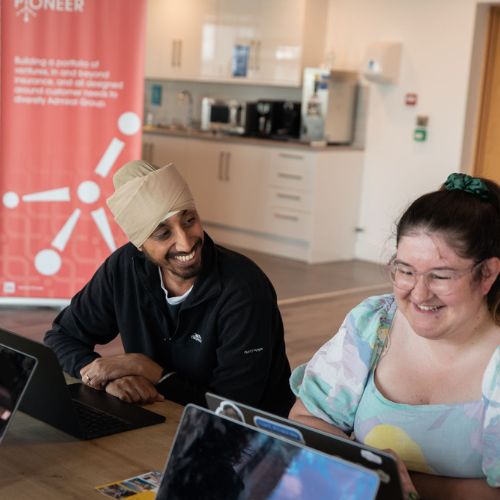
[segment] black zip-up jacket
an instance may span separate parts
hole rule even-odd
[[[174,374],[158,386],[158,390],[169,399],[182,404],[193,402],[205,406],[204,394],[207,390],[285,417],[295,400],[289,386],[290,367],[285,350],[283,326],[273,286],[258,266],[246,257],[217,245],[205,234],[202,256],[202,269],[190,294],[180,306],[176,326],[170,318],[157,266],[150,262],[130,243],[119,248],[104,262],[84,288],[73,297],[69,306],[58,315],[44,340],[55,352],[64,370],[76,377],[80,377],[80,369],[99,356],[94,350],[95,344],[106,344],[120,334],[125,353],[143,353]]]

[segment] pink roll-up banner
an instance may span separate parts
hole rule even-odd
[[[105,201],[112,192],[112,174],[126,162],[140,157],[144,83],[143,78],[146,0],[1,0],[0,174],[0,303],[23,303],[48,304],[66,301],[85,284],[105,258],[126,240],[113,219]]]

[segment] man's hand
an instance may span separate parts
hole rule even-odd
[[[147,378],[140,376],[125,376],[112,381],[107,384],[105,388],[106,392],[128,403],[138,403],[143,404],[164,401],[165,397],[158,392],[153,384]]]
[[[104,389],[108,383],[116,379],[128,376],[140,376],[147,379],[153,384],[157,383],[161,377],[162,367],[145,355],[138,353],[127,353],[118,355],[98,358],[82,368],[80,371],[81,376],[84,383],[96,389]]]

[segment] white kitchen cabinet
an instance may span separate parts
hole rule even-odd
[[[226,152],[221,149],[218,144],[206,141],[201,142],[192,139],[189,146],[189,162],[191,175],[190,178],[190,188],[195,200],[198,211],[202,220],[222,223],[224,220],[224,209],[227,201],[226,196],[229,194],[226,189],[226,171],[227,167]]]
[[[265,183],[261,182],[265,172],[265,167],[260,159],[262,155],[261,149],[251,146],[217,141],[193,140],[189,144],[188,157],[190,176],[189,182],[201,217],[204,222],[217,224],[236,229],[252,230],[257,228],[260,220],[263,216],[265,209],[263,201],[267,195]]]
[[[255,250],[314,263],[352,259],[354,255],[361,187],[363,151],[344,148],[327,148],[319,150],[298,148],[251,146],[255,149],[260,149],[260,173],[258,197],[263,205],[256,214],[251,231],[241,228],[226,227],[222,224],[207,225],[208,232],[219,242],[227,245]]]
[[[214,24],[216,13],[216,0],[148,0],[146,34],[145,77],[155,79],[198,79],[200,75],[200,70],[202,58],[202,49],[205,43],[204,39],[207,35],[207,29]]]
[[[303,67],[318,65],[321,61],[324,49],[325,28],[328,0],[219,0],[148,0],[148,14],[145,75],[150,78],[183,79],[288,86],[300,86]],[[236,45],[246,46],[249,52],[246,76],[233,76],[233,56]]]
[[[253,146],[234,144],[218,140],[214,141],[172,136],[160,133],[147,133],[143,133],[143,159],[157,165],[164,165],[173,161],[188,183],[195,199],[198,210],[203,221],[235,228],[250,230],[258,228],[264,215],[267,186],[262,180],[267,174],[267,167],[261,160],[262,150]]]
[[[314,198],[313,190],[314,186],[316,154],[299,151],[289,151],[281,149],[267,149],[267,159],[269,175],[266,217],[263,226],[266,232],[280,236],[308,241],[311,235],[311,215]]]
[[[163,134],[143,133],[142,155],[142,159],[155,165],[162,166],[172,162],[187,181],[189,180],[189,166],[187,158],[187,146],[189,143],[189,138],[181,138],[168,136]]]
[[[244,143],[245,139],[235,140],[219,138],[174,137],[160,134],[144,133],[145,152],[150,144],[154,144],[152,160],[160,165],[172,160],[178,165],[188,181],[206,230],[217,242],[230,246],[246,248],[314,263],[354,258],[354,251],[361,186],[363,151],[346,148],[331,147],[318,149],[302,147],[275,146],[265,141]]]
[[[350,259],[354,257],[354,249],[358,217],[361,185],[363,152],[345,148],[316,151],[312,150],[288,150],[281,148],[268,148],[268,169],[270,173],[268,199],[265,222],[265,232],[293,240],[295,244],[280,243],[275,245],[279,252],[311,263]]]
[[[250,41],[249,80],[265,83],[272,82],[277,84],[300,85],[303,66],[303,56],[307,46],[314,42],[318,43],[317,50],[314,60],[308,63],[315,65],[319,63],[323,54],[322,37],[319,31],[306,33],[306,4],[320,6],[324,2],[296,0],[280,0],[266,1],[262,0],[255,3],[255,7],[259,10],[257,31],[255,39]]]
[[[205,35],[202,50],[203,55],[200,70],[200,77],[204,79],[217,80],[227,80],[232,78],[233,49],[237,44],[249,45],[250,40],[255,38],[255,32],[258,21],[257,16],[258,12],[253,3],[246,0],[216,0],[216,10],[213,23],[204,27]],[[235,80],[240,82],[240,77]]]
[[[213,50],[210,57],[203,58],[202,77],[235,82],[273,85],[300,86],[303,68],[307,66],[317,66],[323,57],[327,0],[257,0],[250,2],[242,0],[217,0],[217,15],[213,33]],[[233,76],[233,52],[237,45],[246,46],[249,52],[246,77]]]

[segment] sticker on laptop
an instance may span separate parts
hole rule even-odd
[[[236,404],[230,401],[226,400],[221,402],[215,411],[215,414],[219,416],[223,416],[227,417],[236,421],[243,422],[244,424],[245,420],[243,414]]]
[[[256,427],[266,430],[273,433],[298,442],[305,444],[305,441],[303,437],[301,432],[297,429],[281,423],[271,420],[265,418],[261,416],[255,416],[253,420]]]

